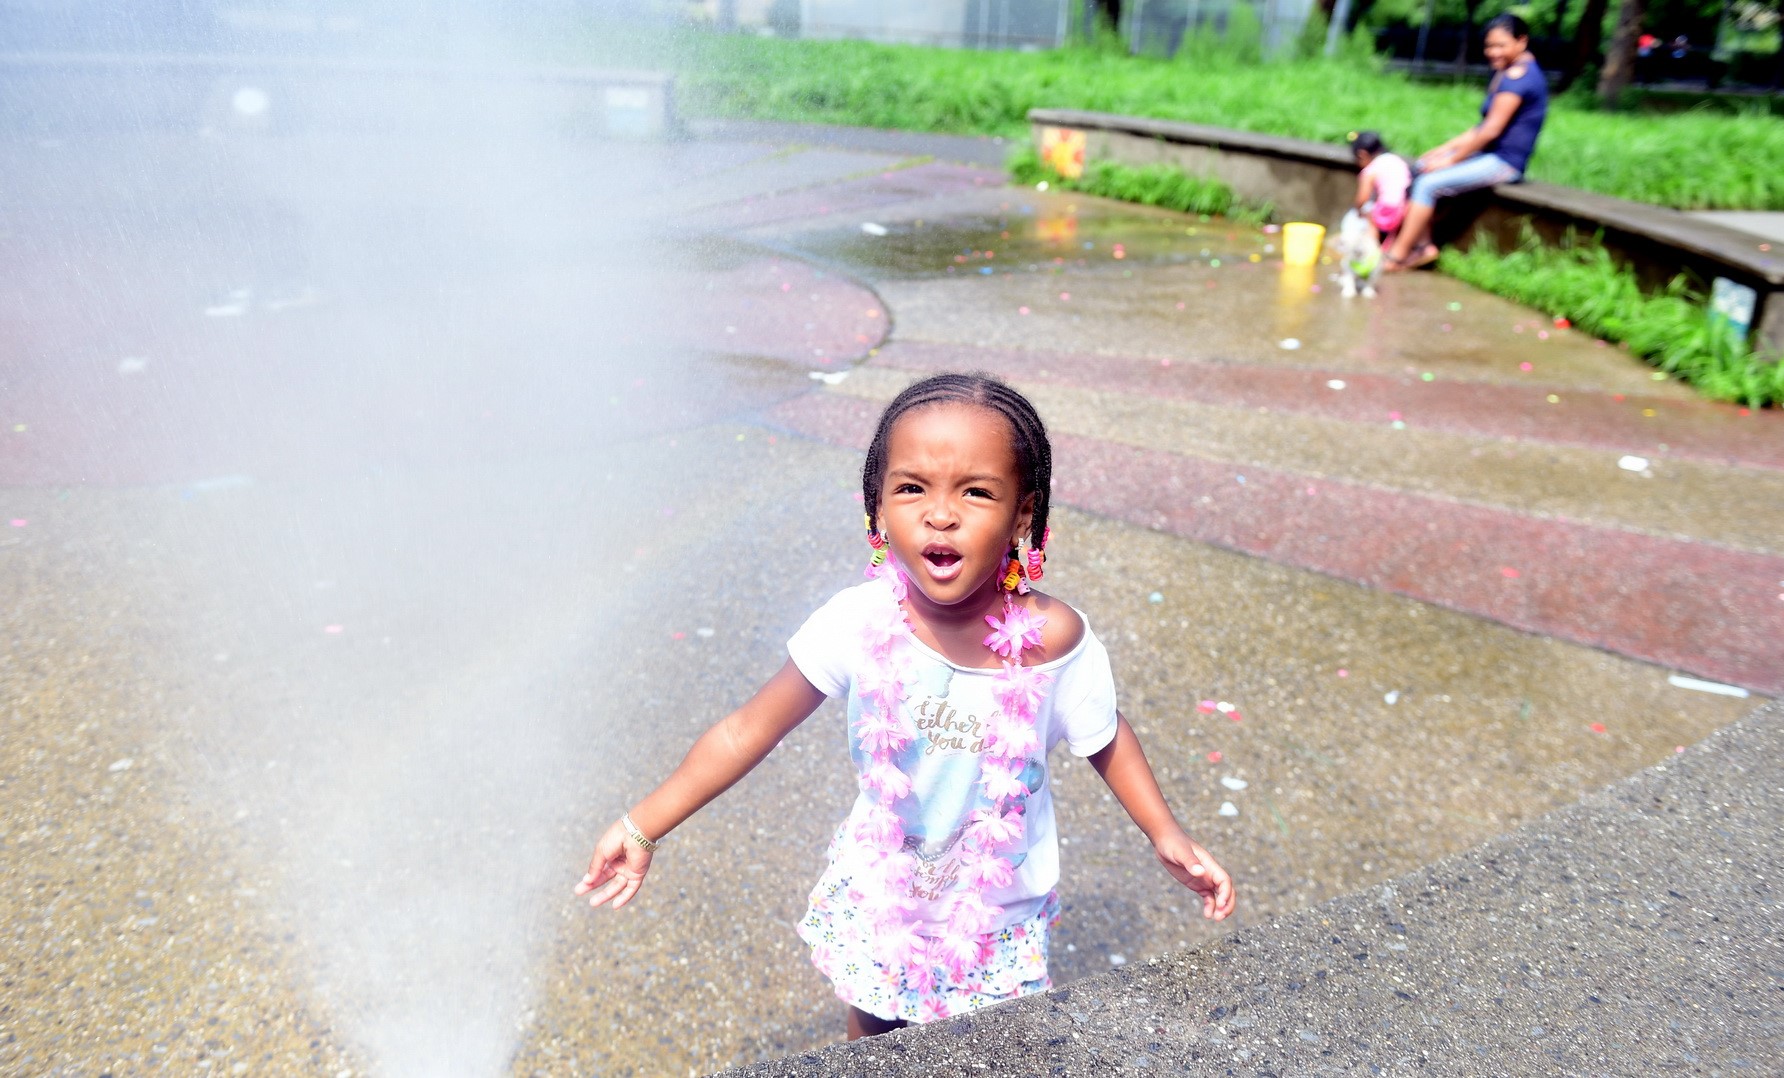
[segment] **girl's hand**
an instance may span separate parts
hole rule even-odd
[[[648,871],[653,854],[631,841],[622,823],[615,821],[598,842],[586,875],[576,886],[575,893],[579,896],[588,895],[591,908],[611,903],[611,908],[616,910],[626,905],[638,891]]]
[[[1204,904],[1203,916],[1213,920],[1223,920],[1233,912],[1235,905],[1234,889],[1230,876],[1207,850],[1179,830],[1161,838],[1155,845],[1155,855],[1166,870],[1179,882],[1201,895]]]

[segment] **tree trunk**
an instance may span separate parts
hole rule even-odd
[[[1590,63],[1597,58],[1602,40],[1602,26],[1609,0],[1586,0],[1575,33],[1573,54],[1564,71],[1558,87],[1559,92],[1568,91]]]
[[[1602,105],[1614,109],[1633,80],[1639,38],[1642,31],[1642,21],[1645,14],[1645,0],[1622,0],[1615,32],[1596,88]]]
[[[1457,54],[1455,64],[1459,74],[1466,67],[1470,48],[1474,41],[1476,16],[1479,5],[1479,0],[1465,0],[1465,14],[1466,28]]]

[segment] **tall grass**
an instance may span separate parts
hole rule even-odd
[[[1345,60],[1302,59],[1268,63],[1238,55],[1245,50],[1194,40],[1173,59],[1133,55],[1094,44],[1034,53],[978,51],[664,31],[618,38],[612,32],[591,30],[553,46],[557,57],[592,61],[653,62],[677,71],[680,106],[693,115],[836,123],[929,131],[1012,136],[1023,134],[1031,107],[1070,108],[1180,120],[1335,143],[1357,128],[1375,128],[1397,149],[1417,152],[1443,141],[1476,121],[1483,87],[1475,84],[1418,84],[1350,51]],[[1737,115],[1710,108],[1660,116],[1596,112],[1582,96],[1554,100],[1531,177],[1621,197],[1686,209],[1784,209],[1784,120],[1759,109]]]
[[[1445,250],[1439,268],[1470,284],[1569,320],[1580,328],[1608,340],[1619,341],[1663,371],[1678,376],[1712,399],[1739,402],[1755,407],[1784,405],[1784,362],[1770,361],[1754,353],[1733,331],[1708,319],[1704,297],[1692,293],[1682,275],[1656,294],[1644,292],[1632,271],[1618,265],[1599,243],[1569,235],[1560,246],[1548,246],[1529,233],[1513,250],[1501,252],[1490,242],[1478,242],[1465,251]]]

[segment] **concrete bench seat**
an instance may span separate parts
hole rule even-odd
[[[1752,343],[1763,352],[1784,356],[1784,249],[1765,251],[1755,236],[1675,210],[1540,182],[1502,185],[1441,203],[1434,230],[1440,242],[1465,245],[1486,234],[1506,247],[1518,241],[1526,224],[1552,242],[1571,229],[1585,235],[1600,234],[1606,247],[1652,285],[1662,283],[1683,272],[1704,291],[1719,276],[1756,291]],[[1350,151],[1343,146],[1181,122],[1083,111],[1038,109],[1028,115],[1037,144],[1045,127],[1082,131],[1086,137],[1086,160],[1106,159],[1130,165],[1172,164],[1191,174],[1218,178],[1248,202],[1272,202],[1284,217],[1334,223],[1353,202],[1357,172]]]

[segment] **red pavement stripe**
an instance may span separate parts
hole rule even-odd
[[[1784,694],[1784,558],[1538,517],[1270,469],[1227,464],[1064,435],[1055,441],[1055,499],[1072,507],[1439,604],[1529,631],[1594,646],[1767,694]],[[775,406],[767,417],[796,433],[863,449],[881,405],[836,394],[816,393]]]
[[[882,347],[877,364],[916,371],[982,369],[1015,380],[1250,408],[1258,407],[1348,421],[1387,425],[1395,412],[1411,428],[1709,461],[1746,467],[1784,470],[1784,409],[1767,409],[1741,417],[1736,406],[1638,395],[1617,402],[1612,395],[1540,386],[1421,380],[1351,372],[1180,361],[1165,366],[1155,359],[999,349],[916,341],[894,341]],[[1336,392],[1326,383],[1342,378],[1346,388]],[[1560,406],[1546,402],[1551,391],[1563,397]]]

